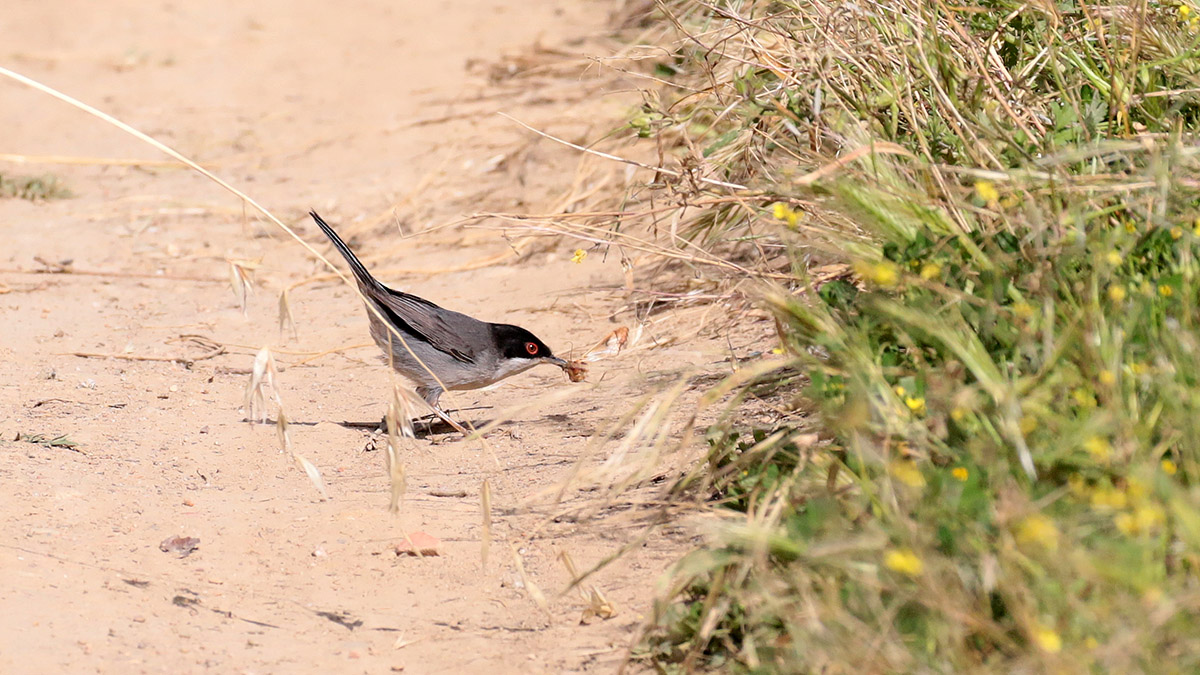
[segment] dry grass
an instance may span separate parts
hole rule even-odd
[[[777,407],[776,423],[748,429],[735,410],[709,432],[710,464],[680,488],[716,497],[731,515],[710,531],[709,545],[680,564],[643,654],[661,668],[808,671],[1151,669],[1167,660],[1184,669],[1194,667],[1198,514],[1195,393],[1197,215],[1197,23],[1192,5],[1024,5],[994,2],[971,8],[910,0],[899,3],[658,3],[635,41],[646,45],[619,67],[648,73],[652,85],[627,134],[650,139],[656,159],[636,158],[634,177],[626,201],[581,212],[506,217],[545,232],[565,234],[626,257],[635,280],[663,264],[693,273],[707,296],[719,298],[745,282],[777,320],[779,346],[706,395],[705,402],[762,400]],[[640,442],[655,446],[653,410],[649,407]],[[646,153],[646,143],[632,149],[606,148],[605,156]]]

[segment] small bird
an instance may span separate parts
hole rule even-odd
[[[379,313],[368,308],[371,336],[397,371],[416,384],[416,391],[442,420],[464,434],[469,432],[439,408],[438,401],[444,390],[465,390],[481,388],[541,364],[552,364],[568,370],[568,362],[553,355],[549,347],[526,329],[513,325],[484,322],[461,313],[448,310],[420,297],[389,288],[375,279],[330,226],[313,210],[310,215],[348,263],[364,297]],[[389,324],[403,337],[403,342],[388,329]]]

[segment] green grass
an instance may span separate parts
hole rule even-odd
[[[56,177],[52,175],[34,176],[8,176],[0,175],[0,198],[17,198],[33,201],[69,198],[73,196],[69,189]]]
[[[1195,133],[1200,122],[1200,48],[1195,9],[1174,4],[1022,4],[992,0],[971,7],[907,0],[853,3],[798,2],[670,3],[663,42],[675,48],[655,74],[674,83],[633,119],[633,131],[701,164],[717,178],[754,187],[745,199],[705,210],[681,227],[694,241],[734,256],[790,258],[795,276],[762,294],[781,329],[779,368],[756,384],[812,413],[804,429],[783,419],[775,428],[748,430],[728,422],[713,429],[705,484],[730,516],[710,532],[710,543],[678,564],[640,655],[665,671],[707,668],[769,672],[856,672],[1064,670],[1187,672],[1200,668],[1200,393],[1200,164]],[[809,276],[813,264],[847,263],[838,278]]]
[[[44,434],[30,434],[18,433],[14,439],[14,442],[23,442],[35,444],[47,448],[66,448],[72,450],[77,450],[78,444],[69,438],[69,435],[63,434],[57,436],[51,437]]]

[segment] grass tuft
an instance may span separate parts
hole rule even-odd
[[[73,194],[58,177],[49,174],[38,176],[8,176],[0,175],[0,198],[15,198],[33,201],[42,201],[71,198]]]
[[[719,388],[773,401],[781,412],[772,426],[748,429],[735,414],[709,431],[710,455],[702,485],[727,514],[672,576],[640,655],[664,669],[714,668],[779,672],[1103,669],[1118,672],[1200,668],[1200,491],[1192,483],[1200,474],[1200,350],[1200,160],[1200,28],[1190,3],[1031,4],[992,0],[960,7],[929,0],[840,4],[757,1],[716,5],[678,0],[659,4],[651,19],[669,53],[653,69],[660,87],[630,122],[630,134],[651,139],[684,180],[652,186],[683,205],[669,219],[673,238],[729,263],[705,269],[755,268],[764,306],[778,324],[779,344],[749,383]],[[726,198],[707,197],[720,183],[749,187]]]

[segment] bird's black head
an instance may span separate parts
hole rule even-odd
[[[559,365],[566,363],[553,355],[549,347],[527,330],[517,326],[504,324],[492,324],[493,337],[503,360],[533,362],[545,361]]]

